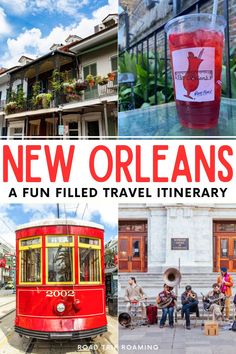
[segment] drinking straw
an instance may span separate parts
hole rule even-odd
[[[213,10],[212,15],[213,13],[211,24],[213,28],[215,25],[217,13],[218,5],[218,0],[214,0],[213,3]]]

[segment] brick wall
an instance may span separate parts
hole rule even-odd
[[[156,5],[156,6],[149,10],[147,8],[144,0],[133,0],[132,4],[133,6],[133,11],[130,17],[130,31],[131,35],[130,40],[131,45],[141,39],[145,37],[152,32],[162,24],[168,21],[172,16],[172,7],[169,3],[169,0],[160,0],[160,3]],[[230,18],[229,22],[230,28],[230,47],[236,46],[236,0],[229,0],[229,14]],[[164,51],[164,35],[163,31],[157,34],[157,46],[159,51],[162,52]],[[212,9],[213,0],[206,0],[204,4],[200,8],[200,12],[204,12],[211,13]],[[197,0],[182,0],[182,9],[184,9],[195,2]],[[223,15],[223,0],[219,0],[219,9],[218,13]],[[152,37],[149,44],[151,48],[154,42]]]

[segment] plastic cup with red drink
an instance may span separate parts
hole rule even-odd
[[[201,129],[205,129],[213,127],[218,124],[222,83],[221,79],[222,65],[222,56],[224,40],[224,31],[226,23],[223,17],[204,13],[200,14],[192,14],[175,18],[168,22],[165,27],[170,51],[173,82],[174,86],[176,106],[179,119],[182,125],[189,128]]]

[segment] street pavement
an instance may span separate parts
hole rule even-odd
[[[119,354],[135,354],[133,353],[146,354],[220,354],[224,353],[231,354],[236,354],[236,333],[226,329],[226,324],[219,329],[219,336],[206,336],[200,322],[190,330],[185,329],[181,321],[180,320],[174,329],[167,327],[160,329],[157,324],[149,326],[143,326],[132,329],[126,328],[119,326]]]

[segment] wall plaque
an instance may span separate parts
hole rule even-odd
[[[189,250],[189,238],[171,238],[171,250]]]

